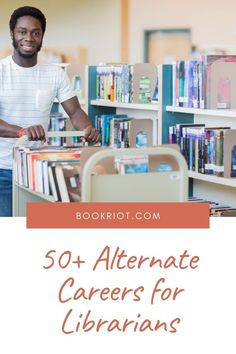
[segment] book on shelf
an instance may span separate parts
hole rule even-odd
[[[110,122],[114,119],[117,121],[120,120],[128,119],[128,115],[126,114],[104,114],[99,116],[97,115],[95,118],[95,127],[99,132],[101,136],[102,140],[102,146],[109,146],[111,143],[111,135],[114,136],[114,131],[113,123]],[[112,133],[111,131],[112,128]]]
[[[48,145],[65,147],[70,146],[68,147],[72,146],[79,147],[84,145],[84,140],[82,136],[73,135],[73,131],[77,132],[76,131],[76,130],[72,125],[71,120],[66,117],[65,117],[60,113],[55,113],[51,114],[50,117],[48,125],[48,132],[58,133],[65,132],[70,132],[69,136],[58,136],[48,137],[47,139],[47,143]]]
[[[151,101],[152,103],[156,103],[159,99],[158,90],[158,79],[157,77],[156,82],[152,96]]]
[[[122,175],[126,174],[141,173],[148,173],[149,169],[149,165],[148,156],[145,155],[135,156],[126,155],[119,157],[118,156],[115,160],[115,169],[117,174],[121,174]]]
[[[80,201],[80,183],[79,174],[85,163],[89,157],[100,149],[100,147],[85,147],[81,149],[75,148],[68,148],[45,146],[41,146],[37,148],[23,147],[16,147],[14,150],[14,182],[27,188],[34,192],[38,192],[48,195],[52,195],[55,201],[71,202],[72,201]],[[103,165],[95,166],[92,172],[93,175],[97,175],[104,174],[106,170],[106,161]]]
[[[205,127],[205,124],[194,124],[179,124],[169,127],[169,143],[176,142],[180,146],[180,150],[184,157],[188,165],[188,170],[221,177],[225,176],[224,157],[224,144],[226,132],[230,130],[230,127]],[[229,154],[226,154],[226,159],[228,158]]]
[[[224,155],[224,150],[223,148],[225,131],[231,128],[229,127],[206,127],[205,130],[205,174],[214,175],[221,177],[225,176],[224,175],[224,165],[223,161]]]
[[[191,108],[223,109],[236,108],[236,80],[235,76],[236,64],[236,55],[202,55],[200,60],[183,60],[177,61],[172,66],[172,102],[173,106]]]
[[[130,146],[130,129],[131,119],[129,118],[124,119],[116,118],[112,118],[110,122],[110,134],[109,145],[115,148],[129,148]]]
[[[115,64],[111,65],[102,65],[96,67],[96,98],[99,100],[104,100],[113,102],[128,103],[133,102],[133,91],[132,93],[133,87],[132,83],[133,81],[133,66],[125,64]]]
[[[200,124],[188,123],[190,124],[177,124],[174,126],[169,127],[169,143],[176,143],[180,146],[180,151],[183,155],[188,165],[188,169],[194,171],[202,173],[204,172],[204,149],[205,137],[204,130],[205,124]]]
[[[56,202],[61,200],[59,189],[55,172],[56,163],[53,163],[52,161],[52,163],[48,165],[48,172],[49,188],[49,192],[53,197],[55,201]]]
[[[215,136],[214,140],[215,148],[215,155],[214,174],[215,175],[219,177],[223,177],[224,175],[224,142],[225,134],[226,130],[230,129],[230,127],[225,127],[223,128],[215,129]]]
[[[154,134],[157,135],[157,131],[153,133],[153,120],[149,118],[136,119],[125,114],[107,115],[96,116],[95,121],[95,125],[96,129],[100,132],[102,139],[102,146],[110,146],[116,148],[143,147],[146,146],[153,146],[154,141],[153,136]]]
[[[176,159],[171,156],[165,154],[161,155],[149,155],[149,156],[142,152],[142,148],[137,148],[138,155],[127,155],[117,156],[115,159],[115,171],[113,172],[120,174],[145,173],[151,172],[152,173],[163,173],[168,172],[166,173],[177,171],[179,170],[179,166],[176,162]],[[176,144],[171,145],[167,144],[164,144],[159,147],[167,147],[179,151],[179,146]]]
[[[210,200],[201,198],[193,197],[195,196],[190,196],[188,199],[189,202],[194,203],[205,203],[209,204],[209,216],[217,217],[222,216],[236,216],[236,208],[232,208],[231,206]]]
[[[188,61],[181,60],[176,62],[172,64],[172,102],[173,106],[181,107],[194,108],[203,108],[202,97],[202,65],[201,61],[194,60]]]
[[[231,158],[231,177],[236,177],[236,145],[234,145],[232,149]]]
[[[158,98],[158,87],[157,66],[150,63],[138,63],[134,65],[122,64],[116,64],[96,66],[96,99],[119,103],[149,103],[152,101],[156,102]]]
[[[142,76],[140,79],[139,84],[139,93],[138,95],[139,99],[139,103],[150,103],[151,101],[152,92],[151,91],[151,81],[150,77],[146,76]]]
[[[72,88],[74,92],[78,98],[79,99],[81,99],[83,94],[82,93],[83,89],[82,91],[82,79],[80,75],[74,75],[72,79]]]
[[[59,132],[66,131],[66,124],[67,118],[63,117],[62,113],[57,112],[59,113],[54,113],[50,115],[50,118],[48,124],[48,132]],[[49,137],[48,139],[47,137],[47,142],[49,145],[60,146],[64,146],[66,142],[66,138],[64,137]]]
[[[226,217],[236,217],[236,208],[228,208],[230,209],[223,210],[220,212],[219,213],[217,216]]]
[[[27,159],[28,167],[29,189],[36,191],[41,192],[38,181],[39,181],[39,178],[44,178],[42,166],[43,160],[52,161],[56,161],[75,160],[80,161],[80,159],[81,153],[77,151],[78,152],[74,152],[62,151],[61,152],[39,153],[28,154]]]
[[[57,164],[55,167],[55,173],[57,181],[59,191],[62,203],[63,202],[79,202],[81,199],[81,193],[80,168],[80,164],[78,163],[66,163],[62,164]]]
[[[47,175],[47,165],[51,162],[70,160],[80,161],[81,152],[77,149],[73,149],[67,148],[61,149],[61,147],[54,148],[49,146],[45,146],[37,148],[24,147],[16,148],[14,150],[14,167],[15,173],[14,177],[17,183],[26,187],[34,191],[48,194],[48,190],[49,178]]]
[[[82,64],[71,63],[67,69],[67,74],[72,84],[72,88],[79,99],[83,97],[84,97],[85,85],[85,80],[86,66]]]
[[[225,132],[225,133],[223,145],[224,153],[224,176],[227,178],[232,178],[236,177],[236,129],[230,129]]]

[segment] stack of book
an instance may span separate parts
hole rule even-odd
[[[14,178],[16,183],[30,189],[32,191],[49,195],[53,195],[55,201],[60,201],[67,202],[80,200],[80,163],[81,153],[78,149],[44,146],[38,148],[18,147],[14,149],[14,169],[15,173]]]

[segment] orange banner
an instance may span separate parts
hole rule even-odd
[[[209,228],[209,205],[206,203],[107,203],[29,203],[27,209],[27,227],[30,228]]]

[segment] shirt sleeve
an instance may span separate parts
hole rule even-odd
[[[71,98],[76,96],[72,89],[70,80],[65,71],[61,68],[59,68],[58,75],[58,79],[57,98],[60,104],[61,103]]]

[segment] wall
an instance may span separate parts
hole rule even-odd
[[[8,26],[9,19],[11,14],[15,8],[26,5],[35,6],[39,8],[45,13],[47,20],[47,29],[44,40],[44,47],[62,48],[71,51],[72,49],[76,52],[79,47],[88,47],[88,64],[96,64],[100,62],[114,61],[116,62],[120,60],[120,5],[119,0],[68,0],[62,1],[42,0],[34,1],[32,0],[28,2],[24,1],[11,0],[11,1],[0,0],[0,51],[6,47],[10,47],[11,43]],[[110,49],[109,43],[114,43]]]
[[[199,0],[195,1],[185,0],[130,0],[130,30],[128,35],[130,44],[129,53],[129,62],[133,63],[143,61],[143,33],[144,29],[176,28],[191,27],[193,44],[204,50],[213,47],[222,47],[236,53],[236,24],[235,20],[236,0],[226,0],[219,2],[212,0]],[[88,64],[95,64],[102,62],[120,61],[120,0],[66,0],[65,2],[48,0],[41,0],[35,1],[31,0],[29,4],[41,8],[48,18],[48,27],[45,37],[44,46],[72,50],[77,51],[79,47],[88,47]],[[11,46],[8,27],[9,18],[13,10],[17,7],[25,5],[25,1],[10,0],[12,1],[0,0],[0,49]]]
[[[133,63],[143,60],[143,30],[148,29],[175,28],[192,28],[192,42],[202,50],[206,50],[217,47],[226,49],[231,53],[236,53],[236,24],[235,20],[236,8],[236,0],[226,0],[219,2],[212,0],[199,0],[195,1],[187,0],[130,0],[130,50],[129,54],[130,62]]]

